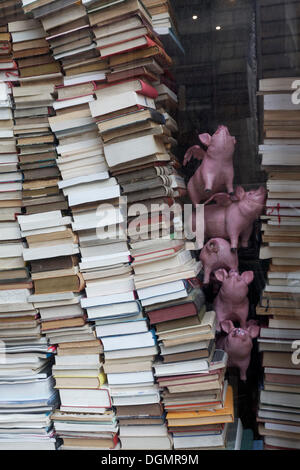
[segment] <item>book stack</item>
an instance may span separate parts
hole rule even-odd
[[[159,386],[162,391],[162,400],[166,411],[169,430],[173,435],[174,449],[212,447],[225,446],[227,430],[226,422],[231,422],[231,417],[224,421],[221,409],[225,414],[227,392],[227,384],[224,380],[227,361],[227,355],[223,351],[215,349],[215,326],[216,316],[214,311],[207,312],[204,303],[204,296],[201,289],[196,286],[187,292],[188,297],[183,298],[150,307],[146,307],[151,325],[155,325],[160,348],[160,360],[154,364],[155,372]],[[199,419],[203,414],[204,420]]]
[[[152,17],[153,25],[155,31],[159,36],[169,54],[185,53],[184,49],[179,39],[177,24],[175,16],[170,0],[144,0],[144,4],[147,9]]]
[[[124,266],[124,243],[111,243],[100,239],[99,230],[107,225],[113,227],[117,217],[122,217],[119,209],[112,204],[107,213],[107,206],[101,210],[100,204],[115,202],[120,194],[120,189],[115,178],[110,178],[107,165],[104,158],[103,145],[95,123],[91,116],[88,103],[94,100],[93,95],[98,82],[105,78],[103,71],[107,65],[99,59],[99,51],[95,48],[85,9],[76,2],[60,5],[56,2],[48,2],[45,8],[32,9],[33,16],[40,18],[47,33],[47,37],[55,59],[60,61],[65,74],[63,86],[57,86],[57,98],[54,104],[56,115],[49,118],[50,125],[58,140],[56,150],[59,156],[57,160],[62,179],[59,185],[67,199],[73,215],[72,228],[78,235],[81,256],[80,269],[83,278],[86,283],[86,298],[81,305],[88,310],[89,331],[93,328],[96,319],[100,314],[101,306],[104,311],[110,294],[99,300],[99,293],[103,287],[109,293],[114,294],[119,279],[112,276],[124,274],[119,283],[130,281],[128,266],[128,257],[126,253]],[[55,428],[64,442],[62,448],[108,448],[117,448],[116,426],[114,415],[105,411],[111,403],[102,368],[102,358],[99,354],[103,352],[99,339],[87,337],[77,329],[77,353],[67,345],[68,352],[60,342],[54,368],[57,386],[60,390],[62,405],[59,412],[54,414]],[[79,414],[82,409],[94,414],[92,419]],[[121,295],[127,288],[119,284],[117,291]],[[57,11],[62,9],[64,14],[57,16]],[[65,414],[70,409],[74,415]],[[133,297],[131,285],[129,295]],[[129,314],[133,307],[129,305]],[[104,314],[110,319],[110,313]],[[89,343],[90,338],[95,344]],[[69,417],[72,423],[68,423]]]
[[[259,93],[263,95],[264,105],[264,141],[260,148],[262,156],[262,165],[268,176],[267,184],[268,192],[266,215],[262,216],[262,237],[264,245],[260,248],[260,259],[270,259],[266,283],[257,313],[265,316],[269,325],[262,328],[258,339],[259,349],[262,353],[262,364],[264,368],[264,385],[260,395],[258,417],[260,434],[264,437],[264,448],[269,448],[299,449],[299,379],[300,367],[297,361],[296,347],[300,337],[300,293],[299,280],[300,270],[299,247],[299,220],[298,212],[300,205],[300,172],[299,157],[300,131],[299,127],[300,107],[294,95],[295,88],[293,83],[297,78],[260,79]]]
[[[57,411],[60,423],[56,430],[58,434],[63,440],[63,448],[106,448],[108,442],[102,431],[97,432],[97,416],[102,421],[102,415],[110,405],[110,398],[107,390],[102,387],[105,380],[102,368],[101,354],[103,350],[100,342],[96,338],[92,326],[86,322],[86,316],[80,305],[80,293],[84,288],[84,280],[78,268],[78,256],[79,250],[76,237],[71,228],[71,217],[63,216],[60,210],[51,212],[21,216],[17,217],[29,247],[24,249],[24,259],[30,261],[35,293],[29,298],[39,310],[42,322],[42,329],[49,343],[58,345],[53,374],[56,381],[55,389],[59,389],[61,403],[60,412]],[[88,426],[89,419],[76,414],[87,411],[95,414],[92,420],[96,427],[92,434]],[[63,424],[68,421],[68,411],[72,412],[71,420],[74,427]],[[110,426],[106,421],[103,426]],[[60,413],[64,413],[64,421]]]
[[[47,40],[50,46],[55,60],[60,63],[64,72],[64,84],[83,83],[93,80],[102,80],[106,77],[104,72],[108,64],[99,57],[99,53],[93,40],[93,34],[89,22],[86,10],[82,4],[76,0],[65,1],[63,0],[56,1],[52,0],[42,3],[37,0],[29,2],[23,1],[27,3],[23,10],[32,13],[34,17],[40,19],[44,29],[47,33]],[[81,96],[77,93],[76,98]]]
[[[1,422],[0,443],[0,448],[7,450],[56,450],[56,441],[50,416],[51,412],[57,406],[58,400],[57,393],[53,388],[53,380],[51,368],[53,348],[48,346],[46,338],[41,334],[37,311],[29,300],[31,292],[27,289],[9,289],[0,292],[1,305],[0,310],[1,321],[0,338],[0,418]]]
[[[0,231],[0,370],[0,418],[1,422],[0,445],[1,449],[55,449],[55,438],[49,415],[57,402],[57,394],[54,390],[51,368],[51,359],[53,348],[49,347],[45,338],[41,334],[38,312],[30,300],[32,284],[27,266],[23,258],[24,246],[20,229],[16,216],[22,212],[22,173],[19,169],[16,142],[13,131],[14,125],[11,81],[15,82],[17,78],[16,64],[11,55],[10,33],[5,33],[5,38],[1,36],[1,73],[4,80],[0,84]]]
[[[299,397],[300,385],[300,370],[298,346],[300,337],[300,320],[293,316],[278,315],[280,316],[272,316],[269,320],[268,327],[261,328],[260,338],[258,338],[259,346],[259,350],[262,351],[262,365],[264,368],[264,377],[263,388],[260,392],[257,420],[259,424],[259,433],[264,437],[264,449],[299,449],[299,439],[300,405]],[[295,341],[296,347],[292,345]]]
[[[6,27],[8,22],[26,19],[26,17],[23,11],[22,5],[22,1],[20,0],[1,0],[0,3],[0,27]]]
[[[208,400],[204,406],[196,404],[190,403],[190,407],[186,407],[179,405],[176,410],[168,411],[167,416],[169,430],[173,432],[174,445],[174,449],[207,450],[227,449],[228,433],[234,421],[233,388],[229,385],[224,388],[224,393],[223,397],[220,401],[220,407],[216,407],[215,401],[210,404]],[[217,360],[213,365],[220,367]]]
[[[19,73],[19,80],[24,84],[28,83],[37,85],[57,83],[61,83],[61,78],[60,65],[53,58],[50,52],[48,44],[45,38],[46,34],[41,24],[38,20],[30,19],[20,21],[16,21],[8,23],[8,29],[12,37],[12,43],[13,57],[17,62]],[[44,96],[44,101],[49,101],[49,96]],[[35,114],[37,116],[43,116],[47,113]],[[43,106],[47,106],[46,102]]]
[[[17,140],[20,166],[24,176],[22,199],[26,214],[36,214],[44,212],[59,210],[66,210],[68,206],[62,193],[58,188],[59,172],[56,162],[55,143],[55,137],[50,130],[48,116],[52,112],[54,88],[56,83],[61,81],[61,74],[59,65],[54,62],[50,54],[48,45],[44,38],[45,33],[39,22],[35,20],[26,20],[9,23],[9,29],[12,35],[13,47],[13,55],[18,65],[20,77],[16,77],[22,86],[13,86],[14,108],[14,134]]]

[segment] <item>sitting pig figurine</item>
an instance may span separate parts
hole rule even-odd
[[[247,296],[248,292],[248,286],[253,280],[254,276],[253,271],[244,271],[241,275],[235,270],[230,270],[229,273],[224,269],[218,269],[214,274],[217,280],[221,282],[222,285],[217,296],[214,301],[214,307],[217,317],[217,322],[216,327],[217,331],[220,331],[220,324],[226,320],[238,321],[241,327],[245,329],[249,308],[249,301]]]
[[[247,247],[249,239],[251,235],[253,227],[253,223],[262,213],[264,208],[266,195],[266,190],[262,187],[247,192],[240,186],[236,188],[235,198],[234,202],[227,193],[220,193],[212,196],[208,202],[214,200],[217,204],[205,205],[204,213],[205,227],[205,238],[208,239],[212,237],[221,237],[230,240],[232,252],[237,250],[239,238],[241,238],[241,247]]]
[[[222,328],[228,335],[224,337],[220,337],[217,343],[217,347],[222,349],[228,353],[228,367],[237,367],[240,371],[240,378],[242,381],[246,381],[246,373],[250,363],[251,355],[251,351],[253,346],[252,339],[259,335],[260,328],[254,320],[250,320],[245,328],[235,328],[233,323],[231,320],[227,320],[221,323]]]
[[[235,137],[231,136],[226,126],[221,125],[211,137],[209,133],[199,134],[199,140],[208,147],[206,152],[198,145],[193,146],[188,149],[184,157],[183,165],[186,165],[192,157],[202,161],[201,164],[190,179],[187,187],[189,195],[194,205],[206,200],[212,193],[227,190],[229,194],[233,194],[233,180],[234,176],[233,163],[233,157],[236,141]]]
[[[204,271],[204,284],[208,284],[210,280],[210,274],[219,268],[232,269],[236,270],[238,267],[238,258],[237,253],[232,253],[230,250],[230,244],[225,240],[221,238],[215,238],[208,241],[204,246],[201,251],[200,255],[200,259],[202,263]]]

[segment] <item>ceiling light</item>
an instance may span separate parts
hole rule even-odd
[[[198,16],[197,15],[193,15],[192,18],[194,20],[198,19]]]
[[[221,26],[216,26],[216,30],[221,30]]]

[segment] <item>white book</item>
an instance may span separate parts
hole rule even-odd
[[[178,281],[177,281],[165,283],[158,286],[153,286],[141,289],[137,289],[137,292],[140,300],[146,299],[157,296],[176,292],[181,291],[185,286],[184,282],[182,280]]]
[[[278,94],[270,94],[264,95],[264,110],[299,110],[300,108],[300,102],[299,104],[293,103],[291,93],[282,93]]]
[[[165,424],[161,425],[150,425],[136,426],[132,425],[128,426],[120,426],[120,432],[119,434],[121,438],[125,436],[135,436],[139,437],[142,431],[143,436],[147,437],[150,436],[168,436],[168,430]]]
[[[72,227],[74,231],[86,230],[88,229],[105,227],[119,224],[124,222],[124,216],[123,212],[120,208],[112,206],[108,207],[106,204],[104,208],[100,205],[97,210],[86,211],[81,214],[73,214],[74,222],[72,223]]]
[[[89,175],[85,176],[79,176],[75,178],[73,178],[67,181],[60,181],[58,185],[60,189],[64,189],[70,187],[79,185],[89,183],[96,181],[100,181],[105,180],[109,178],[109,174],[107,170],[103,172]]]
[[[63,217],[61,211],[51,211],[49,212],[41,213],[29,215],[18,216],[18,221],[21,226],[21,230],[31,230],[49,227],[51,227],[69,224],[72,218],[68,217]]]
[[[7,83],[3,82],[1,83],[0,84],[0,100],[3,101],[8,100],[9,98],[9,89]]]
[[[146,320],[141,320],[137,321],[124,323],[119,323],[96,326],[96,335],[101,338],[106,336],[110,336],[123,335],[140,333],[149,331]]]
[[[119,350],[107,351],[105,352],[105,356],[106,360],[114,360],[127,358],[130,359],[138,357],[148,358],[146,357],[151,356],[158,354],[158,349],[156,345],[153,345],[155,346],[151,346],[142,348],[136,348]]]
[[[97,145],[101,147],[102,142],[100,138],[97,137],[97,138],[85,140],[74,143],[62,145],[59,145],[56,147],[57,153],[67,155],[72,153],[77,154],[78,154],[90,147]]]
[[[149,404],[160,403],[160,396],[159,392],[156,392],[150,395],[146,395],[123,397],[113,397],[113,405],[116,406],[137,405]],[[135,447],[133,443],[133,449],[136,449],[136,445]],[[161,443],[161,435],[159,438]],[[144,439],[143,437],[143,441],[144,443]]]
[[[119,336],[109,337],[103,337],[101,341],[103,342],[104,351],[112,351],[126,349],[131,349],[132,347],[137,348],[144,348],[150,346],[155,346],[155,339],[151,331],[150,332],[134,334],[130,335]]]
[[[56,60],[58,60],[64,57],[67,57],[84,52],[94,49],[95,49],[95,45],[93,42],[93,44],[86,46],[81,47],[70,51],[64,52],[58,54],[54,54],[55,61]]]
[[[53,121],[52,122],[50,117],[49,122],[52,132],[56,132],[68,129],[74,129],[74,128],[92,124],[94,121],[92,117],[82,117],[84,118],[72,119],[66,119],[63,121],[57,122]]]
[[[83,312],[79,304],[74,304],[76,305],[65,305],[62,310],[61,306],[54,307],[56,306],[45,308],[40,308],[39,311],[42,321],[64,318],[71,318],[80,316]]]
[[[37,308],[42,307],[46,307],[48,302],[52,302],[51,303],[50,305],[54,305],[52,304],[57,301],[68,300],[73,300],[73,299],[78,297],[76,293],[71,292],[68,292],[64,293],[55,293],[49,294],[31,295],[28,297],[28,301],[33,302],[35,307]]]
[[[22,304],[21,307],[23,308],[25,303],[25,307],[30,304],[26,304],[29,302],[28,298],[31,292],[27,289],[17,289],[15,290],[0,290],[0,305],[3,304]],[[8,307],[6,306],[5,306],[0,310],[5,312]],[[31,307],[32,309],[32,304]],[[17,310],[17,305],[16,308]]]
[[[1,393],[0,404],[2,402],[27,401],[41,399],[45,399],[50,398],[54,391],[53,388],[54,381],[51,376],[46,379],[42,379],[37,381],[30,381],[30,382],[11,385],[0,385],[1,389]]]
[[[102,116],[106,114],[124,109],[130,107],[138,105],[148,107],[155,109],[155,103],[153,99],[146,97],[135,92],[124,92],[126,93],[121,93],[114,96],[103,97],[100,99],[90,103],[89,104],[92,116],[95,117]]]
[[[183,290],[172,293],[166,294],[140,300],[143,307],[173,300],[175,300],[187,297],[187,293],[185,289]]]
[[[89,95],[85,96],[79,97],[57,101],[53,102],[53,107],[55,110],[60,109],[67,108],[73,106],[81,105],[82,104],[91,102],[95,100],[93,96],[94,95]]]
[[[83,184],[78,187],[76,185],[74,188],[74,192],[69,190],[73,188],[69,188],[68,187],[69,191],[65,190],[64,189],[64,193],[67,193],[69,204],[71,206],[82,204],[90,202],[108,200],[120,197],[120,186],[116,184],[115,185],[107,184],[105,183],[109,183],[109,180],[106,180],[101,183],[99,182]]]
[[[162,140],[157,137],[153,135],[146,135],[144,136],[130,139],[120,142],[105,144],[104,147],[105,156],[109,167],[113,167],[122,163],[130,162],[134,160],[139,159],[150,156],[156,154],[162,154],[166,153],[166,149],[164,145]]]
[[[135,299],[135,297],[134,292],[130,291],[131,292],[127,292],[119,294],[108,295],[104,295],[81,299],[81,306],[84,308],[99,306],[104,305],[108,305],[116,303],[128,302],[136,300]]]
[[[17,154],[5,154],[1,153],[0,158],[0,163],[18,163],[18,158]]]
[[[86,409],[93,408],[97,409],[110,408],[111,406],[111,402],[108,389],[103,386],[102,385],[102,389],[98,390],[84,389],[60,389],[60,394],[61,404],[65,410],[76,408],[81,409]]]
[[[23,255],[24,247],[22,243],[13,243],[8,244],[0,244],[0,258],[12,258],[19,257]]]
[[[152,370],[150,371],[135,372],[121,373],[108,373],[107,376],[108,382],[110,386],[122,384],[128,385],[126,384],[153,383],[154,383],[154,378]]]
[[[70,355],[60,356],[56,355],[55,358],[55,364],[60,366],[65,365],[78,365],[89,366],[94,365],[97,367],[101,366],[99,359],[99,354],[83,354],[81,355]]]
[[[91,307],[87,308],[87,314],[90,319],[103,318],[107,318],[111,316],[121,316],[131,314],[135,314],[139,313],[140,309],[139,304],[136,300],[131,302],[115,303],[116,304]]]
[[[16,240],[21,239],[21,234],[19,226],[17,222],[2,222],[1,225],[0,236],[0,240]]]
[[[93,297],[99,295],[99,292],[105,292],[106,295],[111,294],[116,294],[124,292],[133,291],[135,288],[134,284],[133,277],[127,277],[129,276],[123,278],[119,277],[110,281],[94,282],[87,281],[85,290],[87,297]]]
[[[23,256],[25,261],[30,261],[39,259],[52,258],[62,256],[66,256],[73,255],[79,253],[79,248],[77,244],[70,243],[66,244],[59,244],[52,246],[50,251],[48,246],[42,247],[23,249]]]
[[[78,75],[69,76],[65,76],[63,77],[64,81],[64,86],[68,86],[73,85],[84,83],[92,81],[101,81],[106,79],[106,75],[105,71],[99,72],[94,71],[96,72],[90,72]]]
[[[82,271],[93,268],[111,266],[118,265],[121,263],[128,263],[130,260],[130,256],[126,250],[125,252],[117,253],[116,255],[98,256],[91,257],[87,258],[82,257],[82,261],[79,264],[80,270]]]
[[[158,377],[162,376],[183,375],[194,373],[207,373],[209,369],[209,365],[208,360],[202,359],[197,359],[197,360],[177,362],[178,363],[168,363],[164,364],[154,363],[155,375]]]

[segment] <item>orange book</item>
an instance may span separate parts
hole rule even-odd
[[[226,396],[223,408],[217,409],[213,411],[205,410],[194,411],[174,412],[168,412],[167,414],[168,426],[192,426],[208,424],[219,423],[234,422],[233,392],[232,387],[228,385]]]

